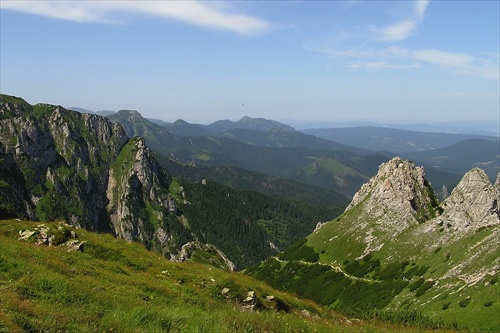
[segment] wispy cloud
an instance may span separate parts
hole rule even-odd
[[[420,67],[420,63],[415,63],[408,65],[403,65],[391,64],[384,61],[363,61],[359,62],[354,62],[349,64],[348,67],[358,69],[356,68],[373,69],[392,69],[405,70]]]
[[[418,20],[422,21],[423,20],[425,16],[425,12],[429,4],[429,0],[417,0],[414,5],[414,10]]]
[[[412,54],[414,58],[425,61],[435,64],[444,66],[448,67],[459,68],[470,66],[473,60],[473,57],[467,54],[459,53],[453,53],[436,50],[430,49],[425,50],[421,50],[415,51]]]
[[[225,3],[219,2],[184,1],[57,1],[17,1],[1,0],[0,5],[2,9],[14,10],[32,14],[40,15],[82,23],[87,22],[114,23],[121,22],[126,19],[120,14],[127,13],[133,13],[166,18],[214,29],[230,30],[242,34],[256,34],[264,32],[270,28],[269,23],[259,18],[231,11]]]
[[[424,19],[429,4],[429,0],[418,0],[413,2],[410,13],[405,19],[381,29],[372,28],[371,35],[353,35],[342,38],[328,38],[323,45],[305,45],[304,47],[310,51],[321,53],[332,59],[340,60],[344,67],[361,70],[417,70],[431,67],[456,74],[478,77],[485,79],[500,80],[499,53],[479,53],[475,54],[452,52],[435,49],[419,49],[394,45],[395,41],[401,41],[401,45],[408,45],[403,40],[416,33],[418,26]],[[385,42],[393,42],[388,44]]]
[[[427,62],[441,67],[462,75],[471,75],[487,79],[500,80],[500,66],[497,59],[492,59],[486,55],[482,57],[473,56],[469,54],[445,52],[438,50],[426,49],[428,50],[420,50],[412,52],[413,58]]]
[[[425,17],[425,12],[429,4],[429,0],[416,0],[413,5],[412,12],[408,14],[408,16],[397,22],[389,25],[383,28],[374,28],[375,34],[376,35],[375,39],[379,41],[389,42],[394,41],[400,41],[412,36],[415,32],[418,26],[418,24],[422,22]]]
[[[390,47],[369,49],[365,48],[338,49],[326,47],[322,48],[306,47],[311,51],[321,53],[333,58],[348,59],[345,66],[355,69],[373,69],[377,70],[392,69],[410,70],[424,67],[425,65],[432,66],[458,74],[474,76],[486,79],[500,80],[500,67],[497,54],[483,54],[480,56],[476,56],[469,54],[448,52],[432,49],[414,50],[397,46]]]
[[[389,26],[378,30],[376,39],[380,41],[398,41],[403,40],[407,38],[412,35],[416,27],[417,23],[411,20],[406,20]]]

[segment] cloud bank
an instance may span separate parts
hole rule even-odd
[[[227,30],[246,35],[262,33],[269,29],[269,23],[261,19],[252,16],[230,12],[226,3],[193,1],[63,1],[19,1],[1,0],[0,5],[1,10],[5,9],[83,23],[93,22],[106,23],[122,23],[124,19],[122,14],[129,13],[159,17],[167,19],[180,21],[212,29]]]

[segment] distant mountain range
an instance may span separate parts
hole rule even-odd
[[[425,166],[427,175],[441,198],[446,196],[463,174],[475,166],[481,165],[492,180],[500,169],[499,157],[500,143],[498,138],[489,136],[458,134],[418,132],[373,127],[333,129],[318,129],[305,131],[327,136],[339,136],[338,142],[292,129],[285,125],[270,120],[258,119],[252,124],[252,118],[245,117],[238,122],[220,121],[210,125],[191,124],[180,120],[172,124],[161,126],[139,116],[134,112],[121,111],[108,117],[114,121],[123,125],[129,135],[144,136],[152,148],[182,163],[191,163],[204,166],[229,165],[278,177],[292,179],[352,196],[360,185],[377,172],[377,167],[380,163],[398,155],[412,159]],[[476,150],[473,145],[464,143],[471,139],[484,141],[474,141],[482,147]],[[439,149],[454,145],[459,145],[446,152]],[[440,163],[436,163],[436,154],[440,154]]]
[[[476,138],[471,138],[449,146],[435,149],[401,154],[403,156],[412,160],[417,161],[421,164],[427,166],[431,166],[437,170],[453,173],[459,175],[465,174],[470,169],[475,166],[479,167],[485,171],[493,182],[499,171],[500,161],[500,141],[496,140]]]
[[[320,137],[326,139],[374,151],[388,151],[397,154],[410,153],[441,148],[456,144],[469,139],[481,139],[485,140],[498,141],[498,137],[470,134],[455,134],[445,133],[419,132],[404,130],[379,127],[364,126],[364,127],[341,128],[311,129],[303,130],[302,132]]]
[[[269,119],[244,117],[237,121],[221,120],[208,125],[194,124],[181,120],[170,123],[161,120],[144,118],[135,111],[122,111],[106,114],[115,122],[119,122],[126,130],[128,135],[136,135],[144,137],[153,149],[181,163],[192,163],[203,166],[227,165],[278,177],[292,179],[349,195],[353,195],[359,185],[376,172],[376,164],[398,155],[414,160],[425,167],[428,177],[441,198],[447,195],[463,174],[475,166],[481,166],[492,180],[500,170],[500,138],[493,136],[474,134],[438,133],[427,131],[443,128],[436,125],[414,124],[397,126],[423,130],[418,131],[372,126],[304,129],[299,131],[288,125]],[[337,174],[340,164],[332,169],[333,163],[314,163],[326,159],[332,159],[349,168],[353,168],[355,172],[349,172],[349,181],[340,181],[344,176]],[[450,123],[448,129],[463,129],[460,124]],[[359,123],[338,123],[339,127],[360,124]],[[373,157],[378,163],[366,163]],[[320,166],[319,170],[310,165]],[[137,113],[133,118],[128,115]],[[377,123],[365,123],[373,126]],[[383,156],[382,160],[374,156]]]
[[[150,147],[160,153],[167,156],[180,163],[208,166],[217,166],[226,165],[245,169],[281,178],[291,179],[347,195],[353,195],[356,190],[369,176],[365,173],[374,174],[380,162],[386,160],[385,156],[378,154],[361,154],[369,151],[336,143],[306,135],[300,132],[277,129],[268,129],[268,122],[263,131],[233,128],[229,131],[219,135],[205,136],[179,136],[172,133],[166,128],[153,123],[142,117],[135,111],[121,111],[108,117],[111,121],[121,124],[129,136],[143,136]],[[235,135],[253,143],[245,142],[231,137]],[[305,143],[308,147],[304,147],[301,143]],[[258,123],[263,124],[259,119]]]

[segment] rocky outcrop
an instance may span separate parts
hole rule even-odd
[[[436,215],[436,210],[439,209],[437,201],[428,182],[424,178],[425,174],[422,167],[416,167],[412,162],[396,157],[381,165],[377,174],[362,186],[346,209],[345,214],[354,214],[356,218],[356,223],[350,226],[347,233],[359,235],[360,229],[364,236],[356,236],[363,238],[367,246],[361,257],[373,251],[381,249],[387,239],[396,239],[398,235],[410,227],[422,223]]]
[[[482,169],[474,168],[466,174],[454,189],[449,197],[443,202],[442,206],[444,210],[443,214],[437,219],[437,223],[448,226],[447,230],[462,231],[468,229],[476,229],[493,225],[500,223],[500,209],[499,205],[500,199],[500,172],[494,185],[492,185],[487,175]]]
[[[384,219],[378,224],[384,224],[389,223],[392,231],[400,231],[410,224],[417,222],[422,222],[427,218],[435,214],[432,208],[432,198],[430,186],[425,179],[425,174],[422,167],[416,167],[412,162],[396,157],[380,166],[377,175],[364,184],[360,190],[355,194],[352,201],[346,209],[346,211],[351,209],[358,204],[363,203],[364,209],[373,219]],[[397,224],[392,225],[388,218],[393,213],[397,213],[399,217]]]
[[[73,251],[82,251],[85,241],[80,241],[77,237],[77,233],[73,227],[63,222],[59,222],[56,228],[49,227],[44,224],[40,224],[33,229],[35,230],[27,230],[19,231],[19,236],[18,240],[21,240],[29,242],[33,242],[38,246],[42,245],[49,246],[57,246],[66,247],[68,252]]]
[[[178,248],[189,240],[189,231],[184,233],[180,240],[170,226],[176,221],[177,206],[168,189],[172,177],[158,164],[151,151],[140,138],[129,139],[122,127],[101,116],[69,111],[60,106],[44,104],[30,105],[20,98],[0,95],[0,218],[20,217],[45,221],[64,220],[72,225],[94,231],[113,231],[117,236],[130,240],[140,240],[150,247],[155,246],[165,252]]]
[[[181,250],[176,256],[172,256],[171,260],[177,262],[182,262],[193,258],[194,254],[198,251],[205,254],[203,259],[199,258],[194,261],[210,264],[209,265],[221,268],[225,270],[234,271],[236,270],[236,266],[230,261],[224,253],[211,244],[203,244],[198,241],[193,241],[183,245]]]
[[[4,147],[6,158],[13,160],[23,176],[25,188],[23,195],[17,195],[17,201],[22,201],[27,208],[22,216],[44,220],[65,219],[74,225],[92,230],[110,230],[106,210],[106,194],[109,168],[128,138],[122,128],[99,116],[68,111],[61,107],[44,104],[30,105],[22,100],[3,95],[0,104],[0,141]],[[11,186],[10,191],[19,192],[22,188],[20,182],[17,186]],[[79,197],[83,200],[73,200]]]
[[[380,251],[385,246],[384,251],[391,253],[390,258],[394,256],[405,258],[408,254],[391,252],[392,242],[409,249],[439,252],[442,248],[453,247],[453,244],[464,243],[466,239],[476,239],[463,249],[462,260],[454,261],[448,253],[444,261],[449,264],[440,278],[449,279],[458,279],[468,284],[474,284],[482,280],[485,276],[498,274],[500,263],[498,256],[500,216],[500,172],[494,185],[482,169],[476,168],[466,173],[447,199],[439,205],[430,186],[424,178],[424,170],[398,158],[381,165],[378,174],[362,187],[346,210],[346,215],[352,214],[350,221],[356,221],[350,226],[352,235],[364,243],[365,251],[355,259],[361,259],[370,253]]]
[[[131,240],[138,238],[147,242],[155,238],[162,244],[173,238],[162,227],[160,222],[156,227],[157,231],[149,225],[151,220],[162,221],[169,214],[177,213],[177,208],[172,196],[167,190],[171,180],[170,175],[165,172],[154,158],[150,149],[144,144],[144,140],[136,137],[128,142],[117,158],[121,163],[113,163],[110,170],[110,180],[108,184],[107,197],[109,201],[108,210],[115,233],[124,239]]]
[[[431,318],[446,317],[448,322],[454,321],[462,325],[475,324],[479,331],[492,331],[499,327],[498,307],[494,309],[499,289],[500,259],[498,250],[500,246],[500,223],[499,212],[500,174],[493,186],[483,170],[476,168],[467,173],[444,202],[438,202],[429,183],[424,178],[424,170],[397,157],[380,166],[378,174],[362,187],[344,213],[332,221],[321,225],[298,246],[291,247],[275,259],[270,259],[258,266],[249,268],[246,272],[278,287],[309,297],[326,305],[347,309],[375,309],[399,312],[415,311]],[[463,309],[470,303],[468,310],[475,315],[465,317]]]

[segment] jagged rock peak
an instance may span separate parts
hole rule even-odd
[[[491,182],[486,174],[481,168],[475,167],[464,175],[463,177],[452,193],[452,194],[456,191],[471,191],[478,192],[486,190],[492,186]]]
[[[497,177],[496,184],[492,185],[486,173],[481,168],[474,168],[466,174],[454,189],[451,194],[443,203],[444,212],[439,221],[456,230],[463,230],[469,228],[477,228],[500,224],[500,209],[498,204],[500,201],[500,173]]]
[[[396,235],[411,225],[424,222],[435,216],[438,203],[429,184],[424,177],[424,168],[415,166],[412,162],[396,157],[381,165],[377,174],[361,187],[346,210],[346,212],[358,206],[359,221],[364,218],[377,221],[378,228]]]
[[[405,211],[414,213],[421,208],[422,201],[425,201],[421,190],[428,186],[424,177],[425,175],[423,167],[416,167],[412,162],[396,157],[391,160],[380,165],[377,175],[371,178],[369,182],[365,183],[360,190],[355,195],[352,201],[346,211],[369,198],[398,208],[404,208]]]

